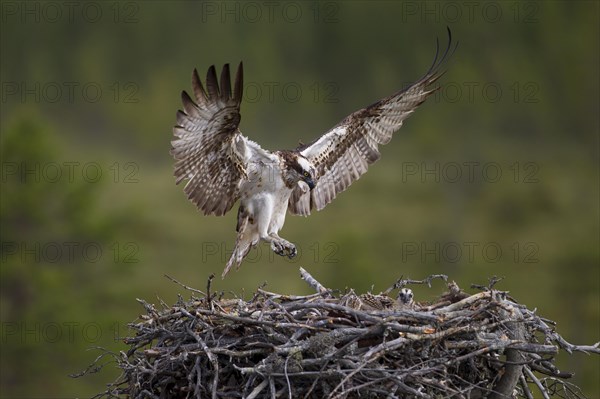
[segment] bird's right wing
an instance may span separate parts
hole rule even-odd
[[[249,161],[257,155],[269,156],[268,152],[255,143],[243,136],[238,129],[240,121],[240,107],[243,90],[243,67],[241,62],[237,71],[233,94],[231,88],[229,64],[224,65],[220,78],[220,89],[214,65],[210,67],[207,73],[205,90],[195,69],[192,75],[192,86],[196,103],[184,90],[182,94],[183,111],[177,111],[177,125],[172,129],[176,139],[172,141],[171,155],[176,159],[174,176],[177,184],[184,180],[188,180],[184,190],[190,200],[205,214],[222,215],[229,211],[240,196],[239,189],[240,182],[247,177],[247,166]]]

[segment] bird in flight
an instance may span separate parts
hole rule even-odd
[[[176,184],[187,180],[184,191],[190,201],[206,215],[223,216],[239,201],[236,231],[237,236],[233,252],[222,274],[223,279],[233,266],[239,267],[247,253],[261,241],[266,241],[276,254],[293,258],[297,253],[295,245],[277,235],[283,226],[287,212],[296,215],[309,216],[312,210],[321,210],[367,171],[369,166],[380,158],[379,145],[387,144],[406,118],[437,89],[431,85],[445,73],[443,69],[456,48],[448,28],[448,45],[442,55],[437,42],[435,59],[425,75],[413,84],[393,94],[351,114],[315,141],[291,150],[267,151],[239,131],[240,107],[243,91],[243,64],[239,63],[232,92],[229,64],[225,64],[218,81],[214,64],[208,70],[204,87],[195,69],[192,75],[193,99],[186,91],[182,92],[183,111],[177,111],[177,123],[174,127],[171,153],[175,160]]]

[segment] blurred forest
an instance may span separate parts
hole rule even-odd
[[[69,375],[84,370],[100,353],[95,346],[117,352],[125,348],[118,338],[127,334],[127,324],[143,311],[135,298],[173,303],[182,289],[163,277],[164,273],[202,290],[210,273],[220,275],[235,240],[235,211],[220,218],[202,216],[174,183],[170,143],[181,91],[190,89],[190,74],[196,66],[202,76],[210,65],[244,62],[245,84],[241,131],[268,149],[291,148],[314,139],[350,113],[388,95],[422,76],[434,58],[436,37],[445,46],[447,25],[460,44],[442,80],[443,88],[411,116],[366,175],[321,212],[306,218],[289,216],[281,235],[299,246],[299,256],[291,261],[272,254],[265,244],[250,254],[247,261],[224,281],[215,281],[215,289],[249,297],[263,281],[276,292],[305,293],[311,291],[299,278],[298,267],[304,267],[327,287],[382,291],[400,277],[422,278],[433,273],[445,273],[465,289],[472,283],[485,284],[493,274],[506,278],[497,286],[559,324],[557,328],[569,342],[591,344],[600,339],[599,76],[599,2],[585,2],[376,2],[246,2],[180,1],[72,2],[2,1],[1,10],[1,322],[0,398],[90,397],[118,375],[111,363],[100,373],[73,380]],[[574,381],[589,398],[600,397],[599,358],[578,354],[561,358],[560,369],[575,371]],[[425,301],[444,290],[438,284],[431,289],[416,287],[416,300]]]

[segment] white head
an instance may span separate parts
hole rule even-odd
[[[410,305],[413,304],[413,295],[414,297],[412,290],[407,288],[402,288],[399,293],[398,296],[398,301],[402,304],[406,305]]]
[[[308,159],[296,152],[292,152],[288,153],[284,153],[283,158],[286,165],[285,179],[294,185],[300,181],[304,181],[311,190],[315,187],[316,181],[316,169]]]

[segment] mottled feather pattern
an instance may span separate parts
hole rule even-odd
[[[184,190],[190,200],[205,214],[223,215],[230,209],[239,197],[238,186],[241,179],[245,177],[245,160],[233,146],[240,142],[244,144],[245,138],[239,133],[238,126],[240,122],[240,105],[242,97],[243,73],[241,62],[237,72],[233,96],[231,90],[229,65],[224,65],[220,78],[220,88],[217,79],[215,67],[211,66],[207,73],[205,89],[195,69],[192,76],[192,86],[195,102],[186,91],[182,92],[182,100],[184,111],[177,111],[177,124],[172,131],[177,140],[172,141],[171,153],[176,160],[175,171],[176,183],[188,180]]]
[[[324,135],[311,144],[299,148],[300,153],[315,165],[318,172],[318,183],[312,192],[304,192],[301,187],[296,188],[290,200],[288,209],[292,213],[307,216],[312,209],[321,210],[343,191],[367,171],[369,165],[380,159],[379,145],[385,145],[390,141],[394,132],[401,128],[404,120],[436,90],[431,85],[444,74],[443,67],[456,48],[452,43],[449,30],[449,43],[443,55],[439,58],[439,42],[436,51],[436,56],[428,72],[420,79],[408,87],[400,91],[350,115]]]
[[[225,215],[239,199],[236,243],[224,270],[224,277],[233,266],[239,267],[248,252],[262,241],[268,242],[276,254],[292,258],[298,253],[295,245],[277,235],[285,221],[286,212],[308,216],[314,209],[321,210],[367,171],[370,165],[380,158],[379,146],[387,144],[406,118],[436,89],[432,85],[443,73],[442,68],[453,51],[450,38],[447,50],[438,61],[439,46],[433,63],[426,75],[407,88],[351,114],[314,142],[292,150],[267,151],[241,134],[239,130],[243,80],[243,68],[240,62],[233,88],[231,83],[229,65],[224,66],[219,77],[214,66],[209,67],[204,86],[195,69],[192,75],[192,97],[185,90],[181,96],[183,109],[177,112],[177,123],[174,127],[171,153],[175,159],[175,175],[177,184],[187,180],[184,190],[190,200],[205,214]],[[379,309],[383,306],[389,306],[389,298],[368,296],[361,299],[361,304],[370,309]]]

